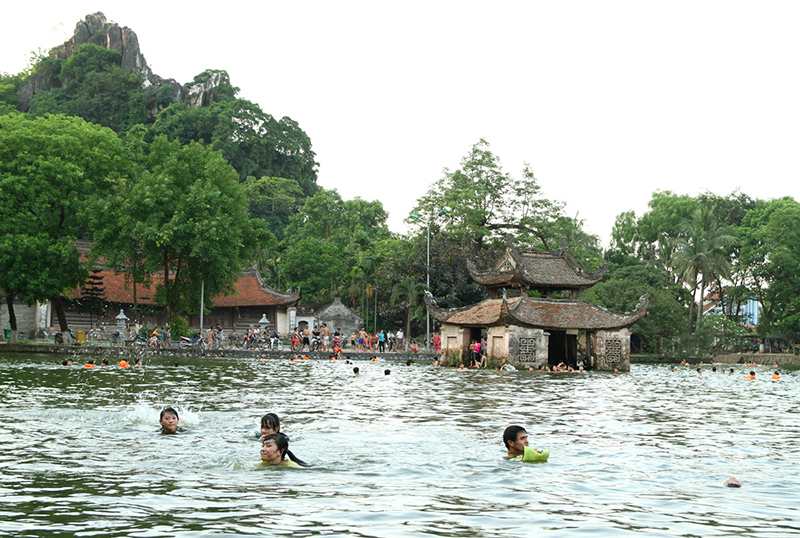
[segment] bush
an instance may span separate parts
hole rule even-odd
[[[180,336],[190,336],[189,331],[190,333],[191,329],[189,322],[185,317],[179,316],[173,316],[170,321],[168,326],[174,339]]]

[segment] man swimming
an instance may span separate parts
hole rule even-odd
[[[528,446],[528,434],[524,427],[513,425],[506,428],[503,435],[503,441],[507,450],[506,459],[528,462],[546,462],[549,456],[549,450],[538,451]]]

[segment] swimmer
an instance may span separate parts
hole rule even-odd
[[[698,367],[696,370],[698,374],[701,373],[702,373],[702,369]]]
[[[778,371],[775,371],[771,377],[771,379],[775,380],[779,380],[780,379],[780,375],[779,375]]]
[[[101,362],[101,366],[107,366],[109,365],[109,361],[107,359],[103,359]]]
[[[73,364],[73,360],[71,359],[67,359],[62,362],[63,367],[64,366],[72,366]]]
[[[142,361],[141,358],[137,358],[137,360],[135,362],[135,366],[140,366],[142,365]]]
[[[354,367],[353,370],[354,375],[359,375],[359,371],[360,371],[358,367]]]
[[[752,379],[752,380],[756,379],[755,373],[754,371],[750,371],[749,375],[745,376],[745,379]]]
[[[95,367],[94,360],[89,360],[84,366],[87,368],[93,368]]]
[[[390,373],[391,373],[389,369],[385,369],[387,370],[384,370],[384,374],[386,375],[390,375]]]
[[[165,407],[160,414],[161,434],[173,434],[185,431],[185,429],[179,426],[179,417],[177,411],[171,407]]]
[[[522,461],[547,461],[550,452],[546,450],[541,452],[529,447],[527,431],[521,426],[513,425],[506,428],[503,434],[503,441],[507,451],[506,459],[510,459]]]
[[[729,375],[733,375],[734,373],[734,369],[732,368],[730,368],[729,373]]]
[[[274,466],[281,466],[297,468],[304,467],[309,467],[310,465],[296,457],[288,448],[289,444],[287,437],[280,433],[269,435],[264,439],[260,452],[261,459],[263,465]],[[286,459],[287,455],[289,459]]]
[[[676,367],[674,366],[672,366],[670,371],[673,372],[675,372],[676,371]]]
[[[617,367],[615,367],[614,372],[617,374],[621,373],[620,372],[619,368]],[[700,371],[698,368],[698,372]]]
[[[124,359],[120,361],[118,365],[122,368],[126,368],[129,367],[129,363],[125,360]]]
[[[262,441],[269,435],[280,433],[280,421],[278,416],[274,413],[267,413],[261,418],[260,431],[261,432],[260,439]]]
[[[466,370],[466,367],[464,363],[462,362],[461,362],[458,368],[460,370]]]
[[[434,358],[432,364],[432,366],[437,367],[439,366],[439,362],[438,358]]]
[[[712,368],[712,373],[717,373],[717,370],[715,366],[713,367]]]
[[[734,477],[730,477],[722,484],[726,487],[733,487],[737,488],[741,487],[741,481],[739,480]]]

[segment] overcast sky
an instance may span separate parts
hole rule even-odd
[[[481,137],[487,140],[507,171],[518,178],[524,162],[530,163],[546,197],[566,203],[566,213],[584,219],[586,228],[607,244],[616,215],[631,209],[641,216],[656,189],[695,195],[707,190],[725,196],[737,188],[755,198],[767,199],[790,195],[800,200],[800,30],[800,2],[673,1],[573,1],[445,2],[311,1],[190,3],[45,0],[4,6],[0,32],[0,71],[14,73],[24,69],[32,50],[52,48],[72,36],[75,24],[87,14],[102,10],[108,19],[135,30],[144,56],[156,74],[185,83],[207,68],[227,70],[241,97],[258,103],[267,114],[292,117],[310,137],[320,165],[318,183],[349,199],[357,196],[383,202],[393,231],[405,231],[403,220],[445,167],[453,169]]]

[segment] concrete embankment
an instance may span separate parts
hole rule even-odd
[[[800,367],[800,356],[784,353],[735,353],[731,354],[717,355],[713,359],[716,363],[733,364],[741,364],[754,362],[760,365],[769,366],[776,364],[780,367]]]
[[[183,350],[176,346],[171,349],[165,349],[157,350],[138,346],[86,345],[19,344],[9,344],[0,345],[0,352],[19,353],[31,353],[73,355],[134,357],[141,356],[200,356],[200,350],[196,348]],[[205,350],[205,356],[209,358],[222,357],[291,359],[299,355],[313,359],[329,359],[331,354],[327,352],[312,352],[295,353],[289,350],[281,351],[269,351],[234,349]],[[342,359],[361,360],[368,360],[372,358],[401,360],[424,361],[433,360],[434,356],[423,353],[362,353],[350,352],[346,350],[342,355]]]

